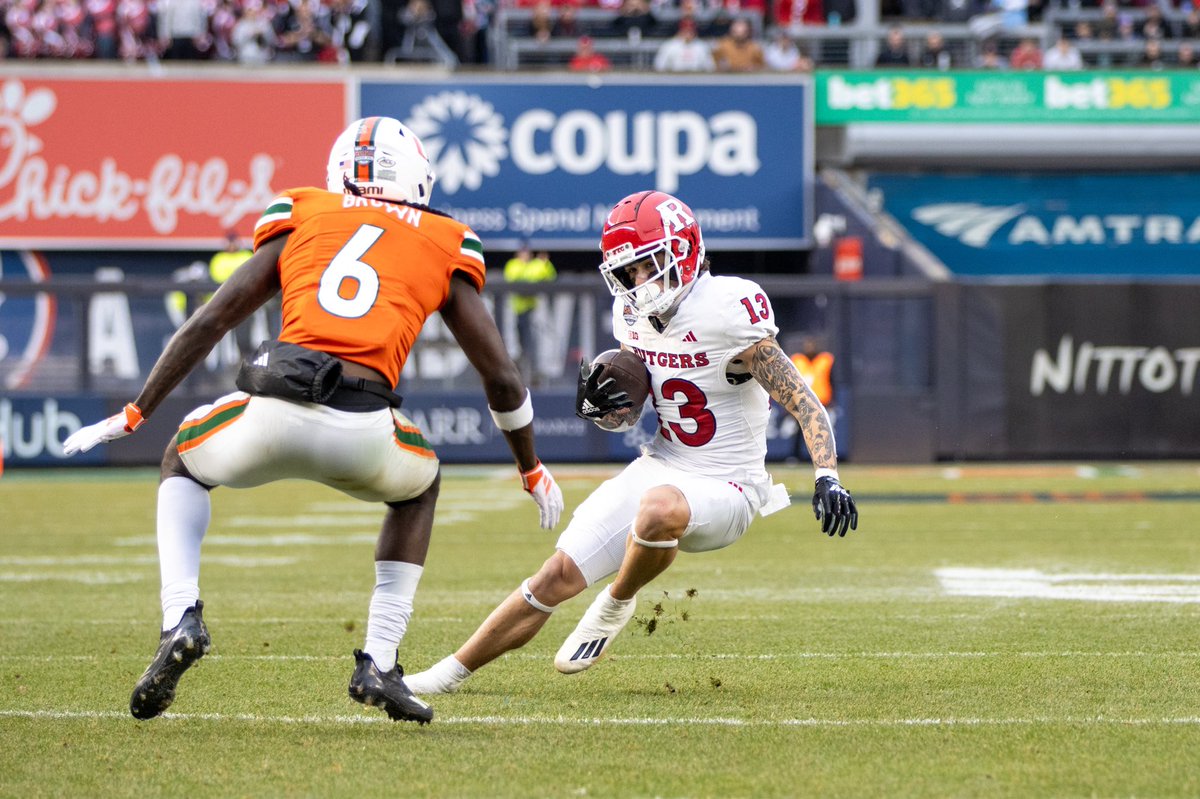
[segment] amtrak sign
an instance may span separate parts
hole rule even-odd
[[[1200,240],[1200,187],[1191,173],[1137,173],[1116,175],[994,175],[986,174],[943,176],[877,175],[870,182],[883,194],[884,206],[953,271],[959,274],[1005,276],[1063,275],[1133,277],[1200,274],[1196,250]]]
[[[696,211],[711,249],[808,247],[813,166],[811,92],[807,78],[768,79],[749,82],[724,82],[578,78],[483,80],[472,83],[361,83],[360,113],[395,115],[421,137],[438,175],[433,204],[472,226],[489,247],[510,248],[525,238],[547,247],[589,249],[595,247],[604,216],[615,201],[638,190],[657,189],[679,195]]]

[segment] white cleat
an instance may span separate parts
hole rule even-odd
[[[578,673],[590,667],[605,653],[612,642],[633,616],[636,606],[636,597],[626,601],[614,600],[607,587],[599,593],[574,630],[567,638],[555,657],[554,663],[557,670],[565,674]]]

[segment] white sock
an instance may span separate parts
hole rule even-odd
[[[601,592],[604,597],[606,602],[612,606],[623,608],[627,606],[636,599],[636,595],[629,599],[623,600],[617,599],[611,595],[611,591],[612,585],[610,584]]]
[[[377,561],[375,565],[377,580],[370,604],[364,652],[371,656],[380,671],[386,672],[394,668],[396,661],[396,651],[406,631],[413,609],[413,600],[424,567],[409,563],[396,561]]]
[[[157,540],[159,555],[161,583],[161,598],[163,613],[162,630],[169,630],[178,625],[186,609],[194,605],[199,597],[200,548],[210,520],[211,510],[209,493],[203,486],[186,477],[175,476],[162,481],[158,491],[157,514]]]
[[[424,671],[413,675],[406,675],[404,680],[409,689],[416,695],[446,693],[453,693],[472,673],[451,654]]]

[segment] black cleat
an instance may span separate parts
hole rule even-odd
[[[178,681],[186,670],[210,650],[211,638],[202,619],[203,602],[198,600],[196,604],[185,611],[179,624],[171,630],[162,633],[159,646],[153,660],[135,686],[130,702],[130,712],[136,719],[151,719],[163,713],[173,702]]]
[[[434,710],[410,691],[403,681],[403,668],[398,664],[388,672],[381,672],[371,656],[355,649],[356,667],[349,684],[348,691],[350,698],[365,705],[376,707],[386,712],[393,721],[415,721],[423,725],[433,720]]]

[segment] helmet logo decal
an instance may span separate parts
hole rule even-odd
[[[672,196],[655,207],[662,219],[664,230],[671,234],[679,233],[696,222],[682,203]]]

